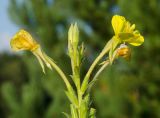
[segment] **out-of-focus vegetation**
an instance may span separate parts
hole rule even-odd
[[[80,29],[80,38],[84,43],[86,47],[86,57],[83,64],[82,74],[84,74],[93,60],[113,34],[110,23],[112,15],[117,14],[123,15],[128,19],[136,24],[137,28],[141,31],[145,38],[145,42],[142,46],[132,49],[132,54],[131,61],[127,62],[121,59],[117,61],[111,66],[103,72],[92,92],[93,106],[97,108],[97,118],[160,118],[160,58],[160,28],[159,30],[160,22],[160,0],[116,0],[54,0],[10,0],[9,12],[11,19],[21,27],[30,31],[44,47],[47,53],[63,68],[66,73],[70,73],[71,69],[69,59],[67,55],[67,33],[70,23],[77,22]],[[62,111],[68,112],[68,106],[69,102],[65,96],[63,89],[64,89],[64,84],[56,73],[52,74],[49,69],[45,75],[43,74],[40,67],[35,58],[28,53],[21,56],[2,54],[0,56],[0,86],[1,90],[0,99],[0,117],[5,118],[11,117],[12,118],[62,118],[63,116]]]

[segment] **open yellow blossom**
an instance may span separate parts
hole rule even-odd
[[[119,41],[119,43],[121,43],[125,42],[130,44],[134,46],[138,46],[142,44],[144,41],[144,39],[142,35],[136,30],[135,29],[135,24],[131,25],[130,22],[127,21],[123,16],[115,15],[114,15],[112,19],[112,25],[115,33],[115,37],[113,37]]]
[[[41,49],[40,46],[32,37],[28,32],[24,30],[19,30],[21,31],[17,32],[11,40],[10,42],[11,48],[15,51],[26,50],[30,51],[35,55],[39,62],[41,66],[44,73],[45,73],[44,65],[45,63],[47,67],[51,69],[51,66],[48,60],[48,58],[45,54]]]

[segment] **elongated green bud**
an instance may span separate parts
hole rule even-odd
[[[73,56],[73,54],[76,50],[78,46],[79,40],[79,33],[78,28],[76,22],[75,24],[71,24],[70,29],[69,27],[68,38],[68,49],[70,57],[72,54]]]

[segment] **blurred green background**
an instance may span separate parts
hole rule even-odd
[[[84,42],[86,48],[85,57],[82,69],[82,76],[84,75],[92,62],[106,43],[113,35],[113,30],[111,24],[111,19],[114,14],[124,15],[131,23],[135,23],[137,28],[145,38],[145,43],[139,47],[132,47],[132,54],[131,61],[127,62],[122,59],[117,60],[114,64],[105,70],[99,78],[99,80],[92,91],[92,104],[97,110],[97,118],[160,118],[160,27],[160,0],[9,0],[8,15],[12,22],[15,23],[18,28],[25,29],[31,33],[42,46],[48,55],[54,59],[58,65],[60,65],[67,74],[71,74],[70,61],[67,55],[67,35],[68,29],[71,23],[77,22],[80,30],[80,38],[81,42]],[[62,111],[69,112],[69,102],[64,93],[64,84],[56,72],[47,71],[46,75],[44,75],[35,57],[29,52],[15,54],[14,52],[2,51],[0,53],[0,118],[64,118]],[[3,46],[1,42],[0,47]],[[1,25],[4,22],[0,22]],[[12,29],[8,29],[9,32]],[[0,39],[1,41],[6,39]]]

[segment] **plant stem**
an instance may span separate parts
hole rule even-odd
[[[51,65],[58,73],[61,77],[66,85],[67,89],[70,90],[72,88],[66,76],[63,71],[58,67],[60,66],[58,66],[53,62],[51,58],[45,55],[46,58]]]
[[[101,73],[108,65],[109,64],[109,60],[107,60],[105,64],[101,66],[102,67],[98,70],[93,79],[89,84],[88,91],[90,92],[91,89],[94,84],[98,79],[97,78]]]
[[[84,93],[86,91],[88,83],[90,77],[92,72],[97,64],[103,57],[110,49],[112,44],[111,45],[112,41],[112,38],[106,45],[99,55],[94,61],[90,67],[85,77],[84,78],[81,88],[81,91]]]
[[[108,65],[109,63],[109,59],[105,64],[101,66],[101,67],[97,72],[94,77],[92,81],[96,80],[97,78],[101,73]]]
[[[85,78],[89,79],[92,72],[97,64],[106,53],[107,52],[102,51],[100,54],[95,60],[89,69],[89,70],[86,75]]]
[[[80,107],[81,107],[82,96],[80,88],[79,88],[77,92],[78,92],[78,100],[79,104],[78,109],[78,114],[79,118],[81,118],[81,111]]]

